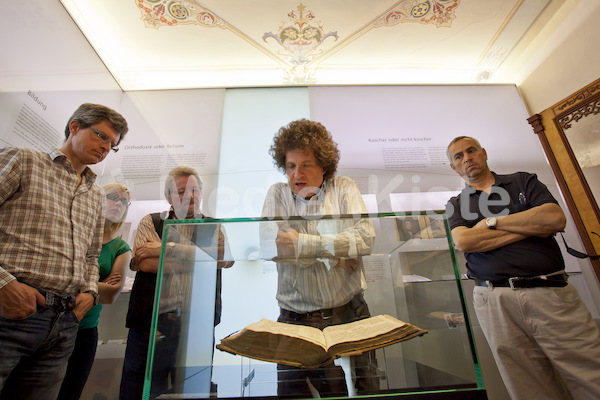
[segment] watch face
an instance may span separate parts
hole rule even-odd
[[[170,243],[167,243],[166,254],[169,255],[173,252],[175,245],[176,244],[172,242],[168,242]]]
[[[486,219],[486,224],[489,228],[494,229],[496,226],[497,221],[495,217],[491,217]]]

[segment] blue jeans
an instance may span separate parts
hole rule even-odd
[[[21,399],[52,400],[57,397],[66,369],[67,361],[73,349],[78,329],[78,322],[72,310],[67,309],[59,304],[39,308],[36,313],[22,320],[12,320],[0,316],[0,399]]]

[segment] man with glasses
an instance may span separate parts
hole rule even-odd
[[[103,211],[103,191],[94,183],[96,176],[88,166],[102,161],[111,149],[115,150],[128,131],[127,122],[118,112],[101,105],[84,103],[74,112],[65,128],[66,139],[62,148],[41,152],[25,148],[5,148],[0,150],[0,261],[0,399],[56,399],[65,372],[66,362],[74,346],[79,321],[97,300],[98,265],[97,258],[100,253],[104,220]]]
[[[121,400],[138,399],[142,397],[147,358],[157,274],[159,266],[164,219],[199,219],[207,217],[201,212],[202,182],[195,169],[184,167],[176,167],[170,171],[165,184],[164,195],[171,206],[168,211],[146,215],[140,221],[134,243],[134,256],[130,265],[132,270],[137,271],[131,294],[126,324],[129,329],[119,396]],[[182,293],[190,289],[186,268],[194,259],[196,246],[185,244],[196,242],[194,232],[200,230],[184,225],[175,230],[181,235],[181,240],[170,238],[166,251],[170,261],[177,259],[177,265],[172,267],[165,264],[162,279],[162,287],[153,362],[150,399],[166,392],[173,381],[173,369],[175,364],[180,335],[180,322],[183,304],[188,296]],[[218,261],[217,267],[214,327],[220,322],[221,308],[221,268],[228,268],[234,265],[232,261]],[[218,247],[218,253],[215,258],[222,260],[226,242],[222,226],[215,234]],[[182,312],[190,312],[186,308]]]
[[[566,219],[556,200],[534,174],[523,172],[505,175],[494,174],[487,165],[487,153],[476,139],[464,135],[453,139],[446,151],[452,167],[468,184],[459,195],[450,199],[447,208],[453,242],[457,249],[465,252],[468,274],[475,282],[473,295],[476,315],[494,356],[506,387],[513,400],[528,399],[600,399],[600,331],[574,287],[567,282],[564,261],[554,236],[565,228]]]

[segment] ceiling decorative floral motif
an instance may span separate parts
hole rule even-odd
[[[136,3],[142,12],[142,19],[147,27],[158,29],[161,26],[171,26],[185,24],[195,24],[207,27],[219,27],[226,30],[226,23],[214,13],[192,0],[180,0],[176,1],[170,0],[136,0]]]
[[[303,3],[297,7],[297,11],[291,11],[288,15],[289,21],[285,22],[281,24],[277,33],[268,32],[263,35],[262,39],[266,42],[268,38],[274,38],[284,49],[280,54],[285,56],[293,64],[306,64],[318,53],[316,50],[329,36],[338,39],[337,32],[331,32],[325,33],[323,27],[315,21],[315,15],[311,10],[307,10]]]
[[[264,33],[262,38],[265,43],[270,38],[274,39],[283,49],[278,52],[279,56],[283,57],[289,67],[285,68],[287,76],[287,82],[300,84],[313,83],[313,78],[314,68],[308,66],[322,51],[318,48],[326,39],[330,37],[337,41],[338,37],[337,32],[331,32],[326,33],[322,25],[316,21],[316,17],[313,11],[309,10],[303,4],[299,4],[296,10],[292,10],[287,14],[288,20],[283,22],[279,27],[277,33],[270,32]]]
[[[437,27],[450,27],[455,17],[455,10],[458,6],[461,0],[405,0],[396,5],[393,9],[385,14],[375,21],[374,25],[377,27],[384,26],[392,26],[399,23],[410,22],[414,22],[424,24],[433,24]]]
[[[275,68],[284,72],[282,84],[308,84],[317,83],[316,77],[321,70],[326,70],[323,66],[339,52],[344,51],[353,43],[363,39],[374,29],[397,27],[389,31],[409,29],[406,25],[402,29],[397,25],[408,23],[450,28],[456,17],[455,13],[462,0],[397,0],[367,23],[354,30],[338,29],[346,26],[340,23],[339,19],[331,18],[331,10],[317,2],[308,6],[300,2],[293,10],[282,8],[283,20],[277,24],[272,22],[274,13],[268,14],[268,20],[262,19],[262,25],[267,27],[249,34],[223,18],[214,11],[200,4],[199,0],[133,0],[141,12],[141,18],[147,28],[157,29],[162,26],[174,26],[192,24],[208,28],[218,27],[242,38],[246,42],[276,62]],[[475,79],[478,82],[486,81],[493,75],[508,53],[504,43],[500,43],[497,36],[489,47],[486,54],[478,61]],[[319,20],[317,13],[327,16],[325,23]],[[335,31],[326,29],[327,25],[336,27]],[[258,32],[264,32],[261,37]]]

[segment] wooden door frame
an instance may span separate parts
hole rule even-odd
[[[591,234],[591,230],[600,233],[600,210],[563,129],[569,129],[571,123],[588,116],[600,113],[600,79],[599,79],[538,114],[531,116],[528,121],[541,142],[544,151],[556,178],[585,249],[588,254],[600,254],[600,238]],[[594,272],[600,282],[600,260],[590,259]]]

